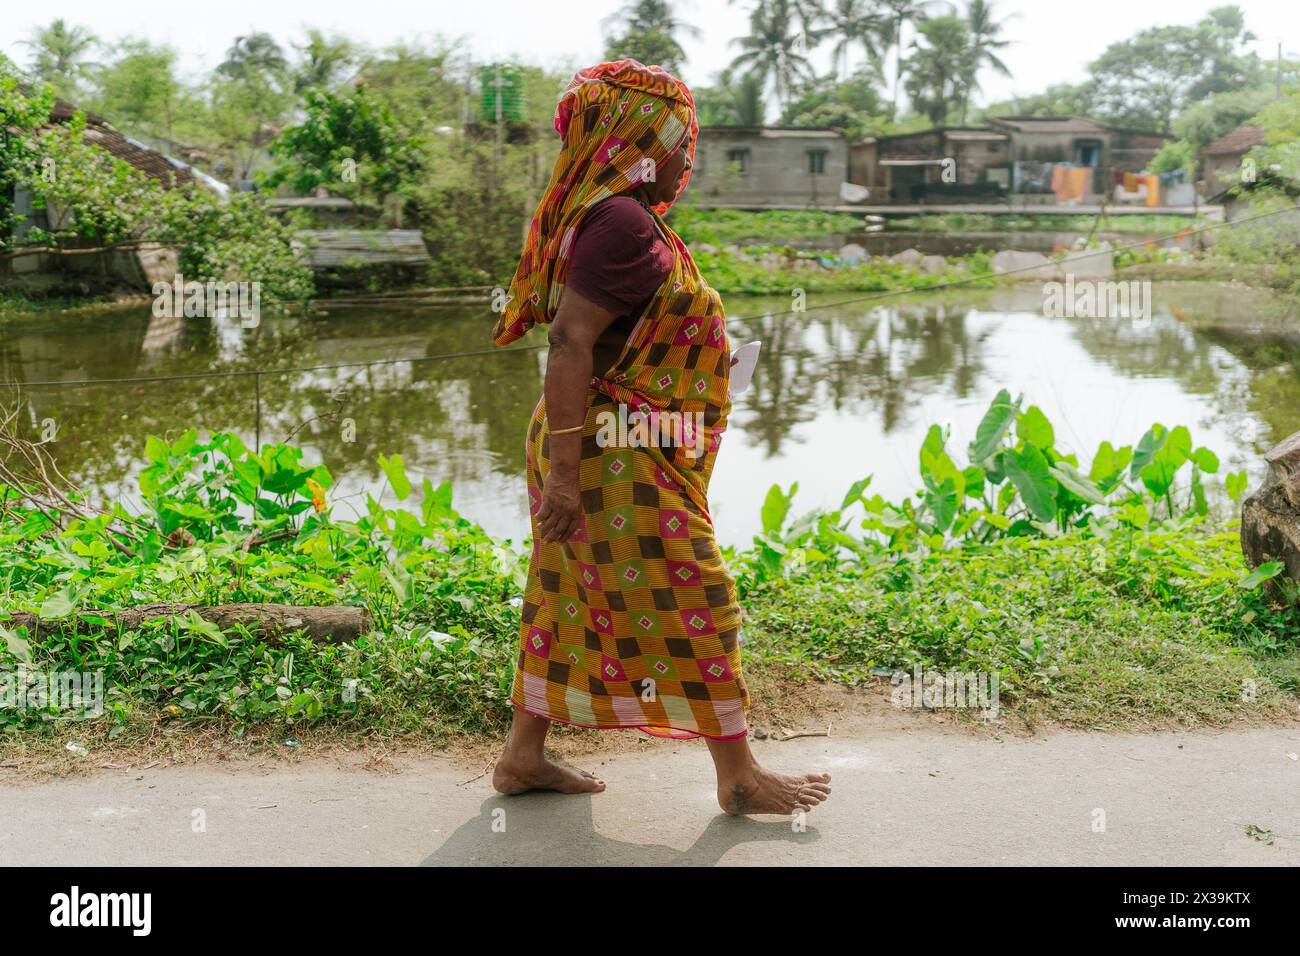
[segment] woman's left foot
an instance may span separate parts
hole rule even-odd
[[[768,770],[755,764],[740,778],[724,781],[719,779],[718,792],[719,804],[725,812],[732,815],[773,814],[785,815],[798,811],[809,811],[825,801],[831,792],[830,774],[783,774]]]

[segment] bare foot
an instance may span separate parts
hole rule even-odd
[[[606,784],[587,772],[564,767],[544,759],[535,763],[516,762],[504,756],[496,765],[493,775],[493,787],[501,793],[511,795],[533,790],[546,790],[569,794],[603,792]]]
[[[719,803],[725,812],[732,815],[769,814],[787,815],[798,810],[811,810],[825,800],[831,792],[829,774],[790,775],[773,772],[755,764],[744,777],[719,783],[718,792]]]

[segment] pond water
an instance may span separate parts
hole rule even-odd
[[[810,296],[805,314],[782,314],[790,300],[727,297],[732,345],[760,339],[764,344],[752,387],[738,398],[710,492],[721,542],[746,544],[759,527],[759,509],[771,483],[800,483],[795,510],[837,505],[849,483],[871,473],[874,490],[896,500],[919,487],[917,450],[931,422],[950,425],[959,462],[985,408],[1001,386],[1043,408],[1056,427],[1059,445],[1089,463],[1100,440],[1132,444],[1152,422],[1189,425],[1195,441],[1217,451],[1227,467],[1261,473],[1258,453],[1300,427],[1300,339],[1288,305],[1251,290],[1195,283],[1156,284],[1152,320],[1048,318],[1040,285],[922,295],[837,305],[852,294]],[[276,372],[261,377],[261,440],[291,440],[328,464],[337,481],[331,497],[345,513],[385,487],[376,456],[400,452],[413,479],[452,480],[457,509],[495,534],[519,540],[528,530],[523,471],[523,431],[542,388],[545,351],[536,349],[413,362],[395,360],[488,349],[491,314],[483,303],[327,303],[318,314],[264,319],[256,329],[242,329],[237,320],[155,320],[148,305],[15,319],[0,327],[0,375],[33,438],[53,422],[56,455],[64,471],[98,497],[132,501],[146,436],[196,428],[234,430],[251,443],[258,425],[253,377],[194,378],[164,383],[130,379],[383,361],[387,364]],[[104,385],[63,384],[87,379],[109,379]]]

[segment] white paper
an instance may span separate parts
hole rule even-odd
[[[750,385],[757,363],[761,345],[761,341],[754,341],[745,344],[732,352],[733,365],[730,371],[730,394],[735,395],[743,393]]]

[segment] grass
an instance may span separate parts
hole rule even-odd
[[[1234,531],[1183,530],[1123,533],[1104,540],[1075,534],[1056,539],[1007,538],[977,550],[942,551],[879,565],[774,581],[739,580],[746,616],[745,669],[756,696],[780,696],[813,682],[884,685],[883,671],[924,667],[999,675],[1001,709],[1028,724],[1047,722],[1082,728],[1220,727],[1239,720],[1267,721],[1295,715],[1300,668],[1295,611],[1271,606],[1232,583],[1245,572]],[[147,749],[181,734],[282,744],[287,738],[439,746],[455,739],[497,737],[506,728],[508,689],[517,642],[518,613],[509,603],[450,601],[429,610],[452,634],[421,627],[401,629],[338,648],[292,639],[277,647],[231,633],[223,646],[170,627],[95,639],[60,634],[32,644],[34,668],[106,671],[109,707],[101,720],[28,720],[7,725],[0,737],[3,755],[52,753],[77,740],[94,752]],[[764,717],[781,707],[768,700]]]
[[[1231,582],[1245,573],[1235,532],[1163,531],[1118,535],[1104,541],[1075,534],[1058,539],[1006,539],[978,552],[951,551],[857,575],[838,574],[761,585],[747,593],[749,653],[770,661],[783,661],[822,680],[858,683],[881,669],[924,667],[999,675],[1002,706],[1029,723],[1044,721],[1091,729],[1166,726],[1221,726],[1243,717],[1265,719],[1295,714],[1300,670],[1296,612],[1266,607]]]

